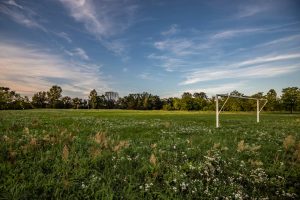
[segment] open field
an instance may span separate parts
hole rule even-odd
[[[0,111],[0,199],[81,199],[86,198],[99,199],[213,199],[217,196],[221,199],[247,199],[254,198],[285,199],[295,199],[300,197],[300,114],[261,114],[261,123],[257,124],[255,113],[236,113],[222,114],[220,118],[221,128],[215,129],[215,112],[209,112],[130,111],[117,110],[26,110],[22,111]]]

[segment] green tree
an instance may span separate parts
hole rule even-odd
[[[62,98],[63,107],[66,108],[71,108],[72,106],[72,98],[68,96],[66,96]]]
[[[10,88],[6,87],[0,87],[0,108],[1,110],[8,109],[9,109],[9,106],[12,101],[13,101],[14,91],[10,91]]]
[[[73,108],[78,109],[79,109],[82,103],[82,99],[81,99],[77,97],[76,97],[72,99]]]
[[[89,101],[92,109],[98,108],[97,107],[97,93],[95,89],[94,89],[90,92],[89,97]]]
[[[34,107],[39,108],[45,108],[47,104],[47,93],[45,91],[41,91],[39,92],[34,94],[32,98],[32,103]]]
[[[274,111],[278,109],[278,103],[277,94],[275,90],[274,89],[270,89],[267,93],[266,98],[268,101],[267,106],[266,104],[266,109],[269,111]]]
[[[181,110],[193,110],[194,108],[194,100],[191,93],[187,92],[185,92],[182,94],[181,103]]]
[[[224,110],[233,111],[242,111],[243,109],[243,107],[244,99],[236,98],[233,97],[229,98],[229,99],[224,107]],[[238,97],[245,95],[241,93],[236,90],[235,90],[230,93],[231,96],[240,96]],[[223,97],[222,100],[226,101],[224,100],[228,97]]]
[[[298,103],[299,105],[300,99],[300,91],[298,87],[287,87],[289,88],[284,88],[282,91],[282,98],[281,96],[282,102],[283,104],[286,109],[290,111],[290,113],[294,113],[293,112],[297,106]]]
[[[194,109],[197,110],[204,110],[204,106],[205,107],[207,106],[207,102],[208,98],[206,94],[207,93],[201,92],[199,93],[195,93],[193,94],[194,100]]]
[[[62,88],[59,86],[55,85],[50,88],[50,89],[47,93],[48,100],[51,107],[54,108],[58,107],[58,106],[60,103],[60,99],[62,95]]]

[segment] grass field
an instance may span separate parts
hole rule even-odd
[[[257,124],[255,113],[230,113],[221,115],[221,128],[215,129],[215,112],[209,112],[130,111],[113,110],[26,110],[22,111],[0,111],[0,199],[249,199],[253,198],[278,199],[296,199],[300,197],[300,114],[261,114],[261,123]]]

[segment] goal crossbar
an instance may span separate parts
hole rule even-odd
[[[260,119],[259,120],[259,115],[262,110],[267,103],[268,102],[267,99],[261,98],[256,98],[248,96],[239,96],[227,94],[216,94],[216,126],[218,129],[219,125],[219,116],[228,100],[230,99],[228,98],[240,98],[245,99],[256,100],[257,104],[257,123],[259,123]],[[219,108],[219,103],[218,98],[221,97],[227,97],[221,108],[220,110]],[[260,101],[264,101],[264,103],[261,108],[260,106]]]

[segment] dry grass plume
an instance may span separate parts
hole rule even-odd
[[[157,163],[157,159],[153,153],[152,153],[149,160],[152,165],[155,166],[156,166]]]
[[[100,132],[98,132],[94,137],[94,141],[98,144],[99,144],[103,147],[108,148],[108,140],[105,134],[106,133]]]
[[[113,151],[116,152],[120,151],[122,148],[127,148],[129,146],[129,142],[125,140],[120,141],[115,147],[114,145]]]
[[[295,146],[296,141],[294,136],[290,135],[289,135],[284,139],[283,144],[284,148],[287,150],[288,150],[293,147]]]
[[[69,149],[66,144],[65,146],[64,144],[63,152],[62,153],[62,157],[64,161],[67,161],[69,156]]]

